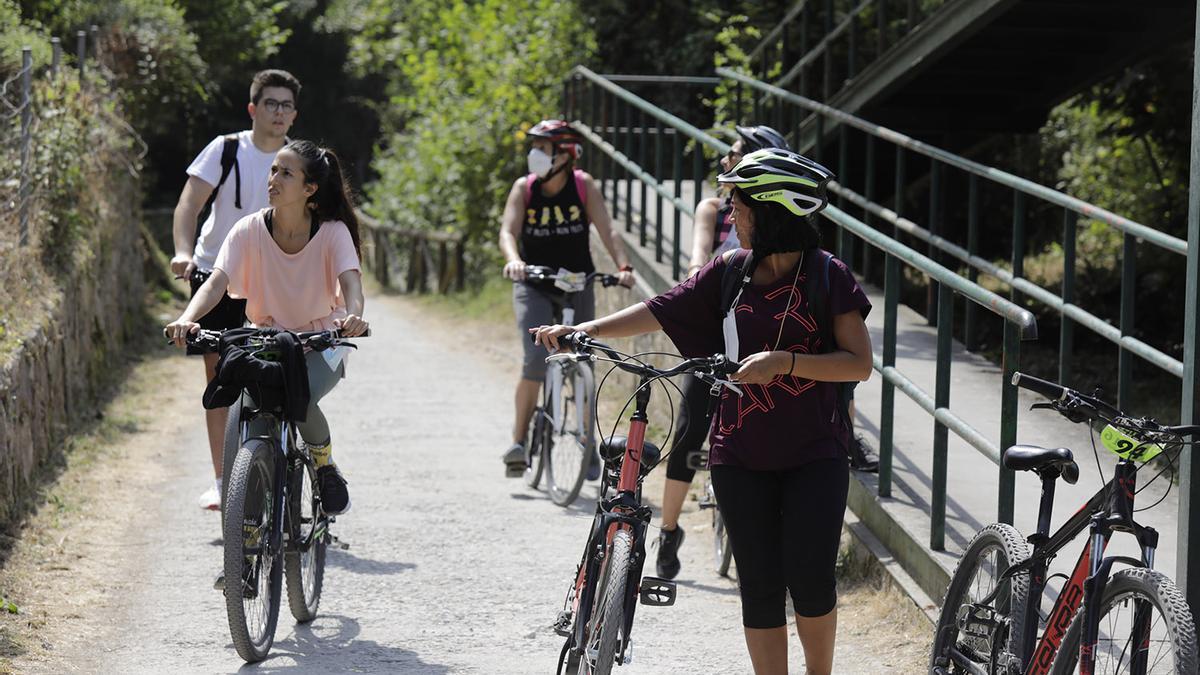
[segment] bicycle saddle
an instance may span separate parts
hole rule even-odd
[[[1079,468],[1073,457],[1071,450],[1066,448],[1056,448],[1050,449],[1029,445],[1014,445],[1004,450],[1002,457],[1003,464],[1007,469],[1033,471],[1044,477],[1046,472],[1053,472],[1060,475],[1069,484],[1075,484],[1079,476]]]
[[[625,454],[627,437],[622,435],[615,435],[601,443],[600,450],[601,456],[606,463],[619,463]],[[657,463],[661,456],[660,448],[648,441],[644,441],[642,463],[643,471]]]

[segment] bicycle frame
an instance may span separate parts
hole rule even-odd
[[[1098,491],[1053,535],[1048,535],[1055,485],[1058,476],[1043,477],[1037,532],[1028,539],[1034,546],[1033,553],[1028,559],[1009,568],[1001,577],[1001,581],[1021,573],[1030,573],[1029,603],[1025,606],[1025,633],[1021,636],[1022,654],[1028,655],[1022,671],[1030,675],[1044,675],[1048,673],[1070,624],[1082,605],[1087,619],[1080,643],[1079,675],[1092,675],[1095,662],[1095,647],[1098,641],[1099,600],[1103,595],[1113,564],[1120,562],[1135,567],[1153,568],[1154,556],[1158,541],[1158,532],[1133,520],[1137,465],[1123,458],[1116,466],[1114,477]],[[1080,534],[1085,528],[1089,529],[1089,537],[1067,582],[1059,593],[1046,623],[1046,628],[1034,652],[1040,602],[1045,588],[1048,562]],[[1121,556],[1103,556],[1113,532],[1129,532],[1137,538],[1142,552],[1142,560]],[[1147,616],[1138,617],[1138,632],[1148,632]],[[1144,652],[1138,651],[1134,658],[1145,659]]]
[[[586,658],[586,637],[584,632],[594,604],[600,570],[606,552],[619,528],[631,531],[634,543],[628,576],[630,583],[626,584],[621,640],[617,653],[618,658],[623,660],[631,643],[630,637],[645,557],[645,535],[653,511],[641,503],[641,465],[648,419],[647,412],[651,393],[650,378],[643,375],[636,396],[635,410],[631,417],[625,452],[621,464],[615,495],[607,500],[603,498],[598,502],[591,533],[576,579],[573,609],[574,624],[570,646],[581,658]]]

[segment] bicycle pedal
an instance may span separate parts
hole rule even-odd
[[[338,549],[343,550],[349,550],[350,544],[346,542],[341,541],[338,536],[330,534],[330,543],[337,547]]]
[[[571,633],[572,613],[567,610],[560,611],[552,627],[555,633],[563,637],[570,637]]]
[[[518,464],[514,463],[515,464],[506,464],[506,478],[517,478],[523,476],[526,470],[526,465],[523,463]]]
[[[651,606],[670,606],[675,603],[676,595],[676,583],[656,577],[644,576],[639,587],[639,593],[641,604]]]
[[[715,508],[717,507],[716,501],[712,499],[707,496],[700,499],[697,504],[699,509],[704,510]]]

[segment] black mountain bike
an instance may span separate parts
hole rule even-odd
[[[632,657],[631,631],[637,602],[652,606],[666,606],[674,604],[676,589],[674,582],[643,575],[646,533],[651,517],[651,509],[642,503],[642,480],[661,460],[660,449],[645,440],[648,407],[654,382],[679,374],[692,374],[719,390],[722,386],[740,392],[737,386],[724,379],[740,366],[721,355],[686,360],[669,370],[659,370],[579,333],[558,337],[560,345],[575,352],[554,354],[550,360],[585,362],[604,361],[641,378],[634,396],[635,404],[627,437],[611,436],[600,445],[605,470],[592,527],[572,584],[553,627],[558,634],[567,638],[560,654],[557,672],[605,675],[617,664],[629,663]]]
[[[289,606],[294,619],[303,624],[316,618],[321,595],[327,546],[336,541],[329,529],[335,519],[322,511],[314,463],[292,423],[282,418],[280,409],[251,408],[245,395],[232,407],[230,428],[236,428],[236,453],[226,458],[227,474],[223,503],[224,593],[231,638],[238,653],[247,663],[264,660],[272,647],[280,607],[282,580],[286,575]],[[353,346],[333,330],[296,334],[306,347],[319,351],[343,345]],[[278,353],[272,331],[248,335],[245,343],[259,359],[277,360]],[[189,343],[207,351],[219,350],[221,332],[203,330],[187,339]],[[262,418],[268,420],[270,432],[267,436],[249,436],[249,422]]]
[[[1192,615],[1183,595],[1166,575],[1152,569],[1159,534],[1134,520],[1138,464],[1163,453],[1168,463],[1151,481],[1169,467],[1189,436],[1200,435],[1200,426],[1164,426],[1149,418],[1134,418],[1099,399],[1051,382],[1016,373],[1012,382],[1051,399],[1033,407],[1054,410],[1075,423],[1104,422],[1101,443],[1120,457],[1113,478],[1054,534],[1048,533],[1057,478],[1074,484],[1080,473],[1070,449],[1015,445],[1003,451],[1003,464],[1010,469],[1036,472],[1042,483],[1037,531],[1026,539],[1009,524],[991,524],[979,532],[968,546],[950,582],[936,630],[931,657],[931,673],[1023,674],[1162,673],[1193,674],[1197,672],[1197,640]],[[1086,528],[1090,533],[1072,573],[1061,590],[1039,636],[1040,607],[1049,562]],[[1103,555],[1110,539],[1115,532],[1131,533],[1138,541],[1141,558]],[[1116,564],[1126,567],[1113,573]]]
[[[554,504],[567,507],[577,498],[596,449],[594,433],[595,385],[594,374],[589,362],[555,360],[548,365],[542,390],[542,404],[535,409],[531,422],[530,438],[526,445],[526,467],[524,477],[527,485],[536,489],[545,474],[547,491]],[[575,319],[574,301],[576,296],[597,280],[606,288],[619,284],[619,278],[610,274],[557,271],[545,266],[530,266],[526,268],[526,280],[552,282],[565,293],[562,309],[555,312],[554,323],[573,324]]]

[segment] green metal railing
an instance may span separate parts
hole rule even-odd
[[[800,0],[748,55],[751,66],[760,79],[810,95],[820,95],[823,100],[829,100],[844,84],[854,80],[870,63],[883,58],[891,48],[903,40],[926,19],[951,0]],[[767,122],[755,97],[754,120]],[[782,117],[774,120],[777,126],[786,126]],[[776,67],[788,69],[778,74],[772,73]]]
[[[934,417],[935,439],[932,485],[930,547],[936,550],[944,549],[948,432],[952,432],[997,464],[999,473],[998,519],[1012,523],[1015,481],[1012,472],[999,467],[1000,449],[1016,442],[1016,389],[1009,383],[1019,364],[1020,340],[1037,338],[1037,322],[1029,311],[962,276],[832,205],[822,213],[840,230],[842,245],[854,238],[881,252],[885,264],[883,354],[874,358],[874,366],[884,379],[881,420],[879,495],[891,496],[895,392],[897,388]],[[574,104],[565,112],[597,152],[590,156],[606,197],[620,216],[619,183],[624,183],[626,227],[633,228],[634,180],[643,197],[637,215],[637,233],[643,247],[653,238],[656,262],[664,262],[664,242],[671,244],[672,279],[680,280],[680,235],[682,214],[692,220],[707,174],[704,150],[717,157],[730,151],[729,145],[585,68],[577,66],[565,86],[571,91],[565,98]],[[1005,337],[1003,349],[1002,410],[998,444],[990,441],[987,435],[970,426],[950,409],[950,382],[954,292],[1005,320]],[[931,397],[895,366],[901,271],[901,265],[909,266],[939,281],[942,298],[937,336],[935,392]],[[687,180],[684,167],[691,158],[692,201],[682,199],[681,184]],[[646,169],[645,160],[649,144],[655,145],[653,169]],[[671,203],[674,213],[664,219],[663,202]],[[657,195],[653,210],[645,197],[650,191]],[[667,138],[671,138],[669,155],[664,152]]]
[[[858,131],[865,158],[861,193],[839,184],[832,190],[846,202],[862,209],[866,220],[877,220],[927,243],[930,257],[955,260],[964,264],[971,281],[981,273],[1007,284],[1014,299],[1024,295],[1059,313],[1062,321],[1059,343],[1059,382],[1071,383],[1075,326],[1081,326],[1118,346],[1118,406],[1130,407],[1133,360],[1136,356],[1174,376],[1183,378],[1183,361],[1135,337],[1136,245],[1142,242],[1173,254],[1187,256],[1188,242],[1073,197],[1003,171],[967,159],[805,97],[722,67],[717,73],[755,91],[811,113],[813,122],[806,126],[820,130],[810,139],[814,151],[824,145],[817,139],[835,139],[840,166],[847,166],[850,145],[856,140],[847,132]],[[1076,229],[1089,220],[1105,223],[1123,232],[1120,320],[1116,326],[1075,304]],[[1062,210],[1063,277],[1060,292],[1056,294],[1022,277],[1025,263],[1027,217],[1035,208],[1053,207]],[[980,192],[991,185],[1012,191],[1012,244],[1009,270],[978,256],[982,218]],[[905,169],[915,166],[908,154],[928,159],[929,228],[923,228],[901,215],[906,195]],[[963,173],[967,180],[967,238],[966,247],[949,240],[942,214],[950,169]],[[874,185],[881,142],[894,154],[897,180],[893,210],[880,205],[881,191]],[[968,304],[963,343],[972,349],[977,341],[977,312]],[[927,313],[930,322],[937,320],[936,286],[931,283]],[[800,126],[789,131],[802,138]],[[1182,341],[1195,340],[1197,336],[1189,334]]]

